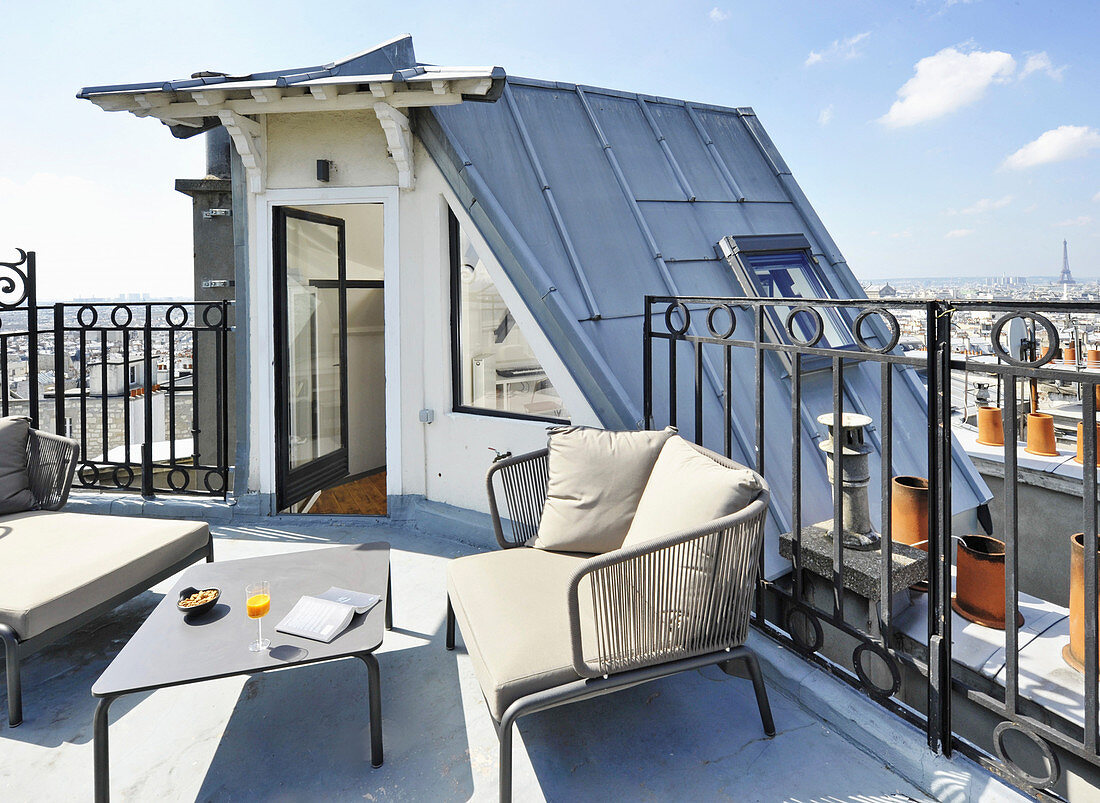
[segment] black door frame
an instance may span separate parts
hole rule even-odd
[[[273,244],[275,368],[275,393],[276,509],[281,510],[308,497],[316,491],[329,487],[348,475],[348,442],[349,436],[347,370],[346,252],[345,220],[286,206],[275,206],[273,210]],[[290,394],[288,384],[289,354],[287,280],[286,223],[287,217],[338,227],[338,278],[335,282],[338,289],[340,341],[340,405],[341,447],[294,469],[290,468]],[[317,286],[332,286],[333,280],[318,280]]]

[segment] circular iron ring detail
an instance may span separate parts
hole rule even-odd
[[[706,319],[706,325],[711,335],[719,339],[727,339],[732,335],[736,328],[736,316],[734,308],[728,304],[718,304],[711,307],[708,311]],[[722,309],[729,315],[730,320],[728,329],[723,332],[717,331],[714,326],[714,315]]]
[[[1002,317],[993,325],[990,336],[991,344],[994,353],[1006,362],[1015,367],[1039,367],[1051,361],[1059,347],[1060,340],[1056,329],[1052,322],[1045,317],[1036,313],[1015,312]],[[1047,333],[1049,342],[1047,353],[1035,361],[1019,360],[1007,353],[1001,345],[1000,336],[1005,325],[1015,318],[1025,319],[1030,318],[1040,324]]]
[[[93,305],[82,305],[77,312],[77,321],[81,327],[88,329],[94,327],[98,321],[98,311]],[[86,311],[92,314],[90,320],[85,320],[85,315]]]
[[[883,307],[873,307],[862,311],[855,319],[853,327],[853,334],[859,348],[865,352],[882,354],[889,353],[899,342],[901,333],[900,326],[896,318],[890,311]],[[890,330],[891,336],[888,344],[880,348],[874,348],[867,344],[861,332],[863,322],[872,315],[880,315]]]
[[[77,473],[77,477],[83,487],[93,487],[99,480],[99,468],[91,463],[83,463]],[[90,478],[87,472],[90,472]]]
[[[112,479],[118,488],[130,488],[135,478],[135,473],[131,467],[127,465],[114,466],[112,473]],[[120,472],[126,471],[126,479],[124,483],[120,479]]]
[[[900,672],[893,657],[883,648],[874,642],[864,641],[857,646],[853,652],[852,659],[854,670],[862,685],[872,696],[882,699],[891,697],[900,690],[901,680]],[[882,687],[871,680],[862,663],[862,659],[865,652],[871,652],[881,659],[891,674],[891,686],[887,688]]]
[[[1046,741],[1031,731],[1011,721],[1003,721],[996,726],[993,733],[993,742],[996,755],[1010,771],[1022,778],[1034,787],[1038,789],[1049,787],[1057,781],[1060,775],[1060,767],[1057,757],[1050,748]],[[1016,731],[1022,734],[1037,747],[1041,755],[1047,771],[1046,776],[1036,776],[1026,772],[1014,761],[1009,757],[1004,745],[1004,735],[1010,731]]]
[[[785,625],[787,632],[798,651],[806,656],[815,653],[823,646],[824,639],[822,627],[814,613],[806,606],[799,604],[794,604],[787,612]],[[801,628],[794,628],[795,616],[801,616],[811,627],[814,633],[813,642],[804,642]]]
[[[669,305],[665,312],[664,316],[666,328],[671,334],[678,335],[682,335],[686,333],[690,325],[690,312],[685,304],[681,302],[675,302]],[[679,311],[683,317],[683,328],[678,328],[673,326],[672,319],[673,313]]]
[[[130,325],[133,319],[133,313],[130,308],[122,305],[117,305],[112,309],[111,316],[111,321],[114,326],[118,328],[124,328]],[[125,321],[120,323],[118,319],[118,315],[120,311],[126,313],[126,317]]]
[[[225,488],[225,481],[220,470],[213,469],[205,472],[203,478],[203,484],[206,490],[213,494],[222,493]],[[218,478],[219,482],[216,488],[212,486],[210,481],[212,476]]]
[[[178,329],[186,325],[188,321],[188,313],[185,307],[180,304],[173,304],[166,309],[165,314],[165,320],[169,327],[173,329]],[[173,312],[178,310],[182,316],[182,320],[177,323],[172,320]]]
[[[204,308],[201,318],[204,324],[207,328],[213,329],[222,327],[225,322],[225,315],[221,306],[217,305],[209,305]],[[218,313],[218,317],[217,321],[212,323],[209,318],[210,312],[215,309]]]
[[[791,310],[786,317],[784,325],[788,335],[796,344],[805,347],[813,347],[820,341],[823,335],[823,321],[819,311],[807,305],[799,305]],[[804,341],[794,334],[793,323],[795,316],[802,312],[809,313],[814,323],[814,329],[813,336]]]
[[[188,488],[190,481],[190,476],[185,470],[177,467],[170,470],[167,475],[167,482],[171,490],[178,492],[182,491]],[[175,479],[177,474],[182,475],[183,479],[182,483],[178,485]]]

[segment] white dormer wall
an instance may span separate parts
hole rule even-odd
[[[259,118],[264,161],[261,192],[248,192],[250,296],[251,386],[249,491],[273,497],[275,478],[274,378],[271,209],[275,206],[371,202],[384,204],[387,389],[387,490],[389,495],[421,495],[431,500],[478,511],[487,511],[484,477],[493,456],[490,447],[517,454],[545,447],[547,423],[452,412],[450,324],[450,276],[447,209],[449,205],[473,241],[492,278],[576,424],[599,425],[597,418],[457,200],[423,146],[412,137],[412,189],[399,189],[399,174],[385,133],[374,111],[338,111],[273,115]],[[328,184],[316,181],[316,160],[329,159],[333,164]],[[434,412],[434,423],[420,423],[419,412],[426,409]],[[408,153],[403,153],[402,165],[408,167]]]

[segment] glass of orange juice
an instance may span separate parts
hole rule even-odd
[[[270,640],[262,637],[262,618],[270,611],[270,589],[269,582],[265,580],[247,585],[245,590],[246,598],[246,612],[249,618],[257,620],[257,637],[249,646],[250,651],[257,652],[270,647]]]

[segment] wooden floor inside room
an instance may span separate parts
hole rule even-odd
[[[386,472],[383,470],[322,491],[317,499],[307,511],[311,514],[342,515],[387,515]]]

